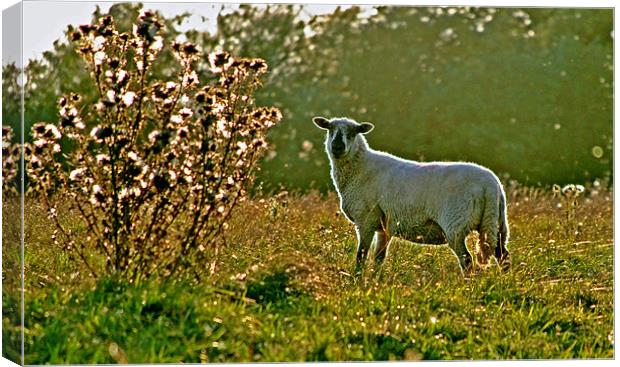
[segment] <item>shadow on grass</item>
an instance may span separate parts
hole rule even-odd
[[[416,347],[412,343],[400,340],[392,336],[380,334],[375,334],[366,333],[362,334],[350,335],[346,337],[346,343],[363,345],[365,350],[369,351],[372,356],[372,360],[379,361],[413,359],[421,359],[422,355],[418,352]],[[425,360],[428,356],[424,356]],[[433,356],[429,356],[431,360]],[[417,358],[412,358],[413,355]]]
[[[2,302],[3,302],[2,315],[2,357],[10,360],[17,364],[21,364],[21,315],[20,304],[19,293],[13,291],[9,292],[3,289]]]
[[[246,288],[246,297],[253,299],[259,304],[263,305],[272,304],[276,304],[279,306],[284,306],[290,303],[289,299],[304,296],[303,292],[295,288],[291,283],[291,277],[283,271],[277,271],[277,272],[264,275],[258,279],[248,282]]]

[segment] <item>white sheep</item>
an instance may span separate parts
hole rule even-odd
[[[325,143],[331,167],[331,176],[339,197],[341,210],[356,227],[358,242],[355,273],[359,273],[375,236],[374,259],[379,266],[385,257],[391,235],[422,244],[448,244],[458,259],[462,271],[470,271],[472,267],[472,257],[466,246],[465,237],[475,229],[479,234],[479,240],[484,247],[494,249],[494,255],[504,269],[510,266],[510,255],[506,247],[509,235],[505,194],[499,179],[489,170],[476,164],[439,162],[424,163],[406,160],[370,148],[363,134],[370,132],[375,127],[370,123],[361,123],[345,118],[328,119],[316,116],[313,121],[318,127],[328,131]]]

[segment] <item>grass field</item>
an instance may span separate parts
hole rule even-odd
[[[358,278],[352,276],[356,246],[353,228],[338,212],[337,198],[332,194],[281,195],[277,198],[256,198],[242,204],[226,234],[226,244],[208,265],[214,272],[212,277],[200,284],[163,284],[153,280],[135,286],[109,279],[95,281],[50,242],[52,228],[42,208],[32,201],[26,205],[26,344],[26,364],[59,363],[278,361],[444,359],[612,358],[614,354],[613,325],[613,251],[612,190],[589,187],[580,199],[572,222],[567,222],[565,208],[547,191],[515,187],[508,190],[513,268],[502,274],[495,265],[467,280],[461,276],[456,259],[446,246],[420,246],[404,241],[393,241],[381,275],[368,270]],[[18,212],[11,200],[5,200],[3,225],[5,264],[3,304],[4,356],[16,358],[19,331],[17,282],[6,266],[16,248],[11,239]]]

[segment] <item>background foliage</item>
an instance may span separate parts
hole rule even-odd
[[[218,17],[218,32],[213,34],[191,30],[182,35],[176,29],[185,16],[165,20],[165,40],[181,36],[196,43],[205,50],[222,49],[243,57],[259,57],[267,60],[271,70],[264,89],[257,96],[258,104],[279,106],[283,112],[283,123],[272,133],[273,149],[264,161],[261,178],[266,188],[286,187],[290,189],[329,188],[327,161],[322,148],[323,135],[309,123],[314,115],[345,116],[375,123],[378,128],[368,137],[372,146],[409,158],[423,160],[465,160],[480,163],[503,175],[527,184],[568,183],[612,176],[612,11],[608,9],[530,9],[379,7],[369,12],[356,7],[326,15],[311,16],[301,6],[270,6],[260,8],[246,5]],[[35,121],[55,121],[57,96],[71,91],[95,97],[78,58],[65,41],[59,41],[42,59],[30,61],[26,71],[26,131]],[[109,12],[117,19],[135,19],[141,5],[114,5]],[[16,124],[19,120],[15,103],[3,103],[4,121]],[[163,78],[171,76],[172,55],[163,53],[158,72]],[[15,68],[5,67],[3,71],[5,97],[16,72]]]

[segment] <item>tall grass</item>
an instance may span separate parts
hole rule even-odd
[[[352,276],[355,240],[350,224],[338,213],[336,197],[314,193],[257,198],[245,202],[225,233],[227,246],[210,260],[216,263],[213,277],[200,283],[172,283],[152,281],[137,285],[104,279],[95,281],[79,277],[80,263],[69,262],[51,246],[49,223],[39,205],[30,201],[26,209],[26,363],[55,363],[176,362],[451,359],[610,358],[613,354],[613,271],[612,192],[606,188],[587,187],[574,212],[580,230],[566,236],[564,211],[550,191],[515,186],[508,189],[513,268],[504,274],[496,266],[481,271],[469,281],[461,277],[457,261],[446,246],[420,246],[404,241],[393,241],[381,275],[368,271],[358,278]],[[5,318],[6,337],[14,336],[19,329]],[[11,307],[19,301],[5,292],[4,307]],[[60,213],[70,218],[71,212]]]

